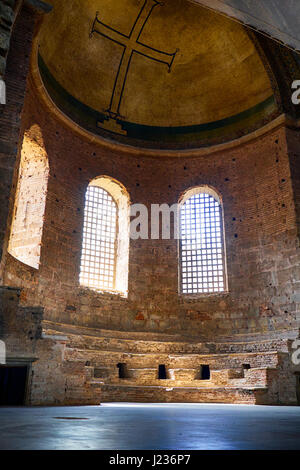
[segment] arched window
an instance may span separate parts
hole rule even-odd
[[[8,252],[14,257],[25,264],[37,269],[39,268],[42,236],[48,183],[49,170],[48,157],[45,148],[41,131],[38,125],[33,125],[24,135],[22,146],[17,187],[14,208],[11,230],[8,248]]]
[[[128,288],[128,267],[129,245],[129,198],[125,189],[117,182],[105,176],[94,179],[88,186],[85,199],[84,220],[79,285],[100,291],[118,292],[126,296]]]
[[[225,245],[224,238],[223,216],[222,205],[219,197],[216,192],[209,187],[205,186],[192,189],[186,192],[181,202],[180,214],[180,289],[182,294],[204,294],[219,293],[227,290]]]

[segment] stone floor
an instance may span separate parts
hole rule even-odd
[[[180,450],[213,449],[227,450],[240,449],[263,449],[267,450],[280,449],[300,449],[300,407],[279,407],[230,405],[182,404],[107,404],[100,406],[74,407],[0,408],[0,449],[100,449],[117,450],[176,449]]]

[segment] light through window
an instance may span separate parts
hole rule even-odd
[[[41,245],[43,232],[47,193],[49,172],[49,164],[41,130],[38,125],[33,125],[29,130],[25,132],[22,144],[18,180],[11,231],[9,241],[8,252],[14,257],[23,263],[32,267],[38,270],[40,265]]]
[[[224,259],[222,207],[219,201],[209,193],[200,193],[195,194],[185,201],[180,210],[180,247],[181,269],[181,290],[183,294],[214,293],[225,291],[225,278]]]
[[[115,289],[116,253],[117,221],[117,207],[115,201],[109,193],[100,187],[94,186],[89,186],[86,193],[83,234],[83,239],[80,274],[80,284],[87,287],[97,290],[111,290]]]

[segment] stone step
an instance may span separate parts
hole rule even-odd
[[[248,365],[252,368],[257,368],[261,367],[268,368],[273,368],[278,366],[279,360],[278,352],[258,353],[222,354],[191,354],[187,355],[163,354],[137,354],[87,349],[77,349],[66,347],[65,352],[65,359],[72,361],[86,361],[95,367],[116,367],[118,363],[125,363],[128,368],[142,369],[147,368],[158,368],[158,364],[164,364],[167,369],[197,369],[200,371],[200,365],[209,365],[211,370],[232,369],[236,369],[240,370],[244,365]]]
[[[211,376],[209,380],[202,380],[195,369],[172,369],[168,371],[166,379],[159,379],[157,369],[149,368],[143,369],[127,369],[127,376],[121,379],[114,371],[109,371],[109,369],[105,369],[105,374],[95,374],[94,378],[101,378],[106,385],[138,385],[172,387],[196,387],[204,388],[217,386],[227,388],[237,387],[246,388],[259,386],[260,387],[268,387],[268,371],[277,369],[254,369],[243,371],[231,370],[233,369],[211,371]]]
[[[132,339],[101,337],[73,334],[67,332],[62,333],[68,336],[68,345],[70,348],[85,349],[90,349],[102,351],[107,351],[133,353],[146,353],[150,351],[154,353],[172,353],[176,354],[203,353],[210,353],[210,347],[203,344],[190,344],[178,342],[163,342],[144,340],[132,340]],[[44,329],[44,333],[50,335],[62,335],[61,331],[50,329]]]
[[[76,325],[53,322],[49,320],[43,320],[43,329],[50,329],[59,331],[65,334],[72,334],[82,336],[89,336],[103,338],[108,338],[121,339],[128,340],[128,338],[135,341],[141,341],[166,342],[186,342],[186,339],[183,340],[182,336],[178,334],[155,333],[149,332],[127,331],[92,328]]]
[[[148,386],[170,388],[184,388],[188,387],[195,388],[206,388],[219,385],[211,382],[211,380],[184,380],[184,381],[168,379],[164,380],[160,380],[154,377],[150,378],[145,378],[141,377],[137,379],[130,378],[126,379],[115,379],[107,380],[103,379],[104,385],[137,386]],[[222,387],[227,388],[223,384]]]
[[[282,339],[262,340],[239,342],[207,342],[203,341],[197,342],[192,342],[191,339],[183,338],[178,335],[161,335],[152,333],[136,332],[121,332],[109,330],[100,330],[55,323],[48,321],[43,321],[43,330],[49,334],[61,334],[68,335],[70,347],[76,347],[79,349],[93,349],[117,351],[137,353],[145,353],[150,351],[154,353],[202,354],[239,353],[278,351],[288,352],[288,339]]]
[[[263,404],[267,393],[267,389],[263,387],[250,388],[246,389],[235,387],[230,388],[214,387],[177,387],[149,386],[115,385],[101,385],[101,402],[131,402],[154,403],[181,403],[185,402],[194,403],[226,403],[249,404]]]
[[[148,385],[162,385],[162,383],[173,386],[181,386],[185,384],[189,384],[192,386],[209,386],[209,384],[218,385],[226,385],[230,384],[231,379],[244,378],[243,370],[237,371],[229,369],[223,370],[212,370],[210,374],[211,376],[209,380],[205,380],[201,379],[199,370],[192,368],[167,369],[167,379],[158,379],[158,370],[155,368],[146,368],[144,369],[128,369],[128,379],[137,383],[144,383]]]

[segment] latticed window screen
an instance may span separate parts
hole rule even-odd
[[[181,275],[181,290],[183,294],[212,293],[221,292],[225,290],[224,254],[222,224],[222,209],[220,204],[212,195],[204,193],[198,193],[188,199],[182,206],[180,212],[180,235]]]
[[[86,193],[83,234],[83,242],[81,259],[80,278],[80,284],[95,289],[100,289],[109,290],[115,288],[116,241],[117,229],[117,210],[116,203],[108,192],[101,188],[96,186],[89,186]]]

